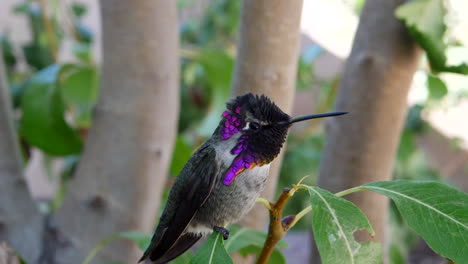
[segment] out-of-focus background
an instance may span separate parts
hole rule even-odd
[[[20,131],[19,136],[25,161],[25,175],[31,194],[45,212],[53,212],[62,206],[63,197],[72,186],[66,186],[80,160],[82,145],[92,125],[92,110],[99,96],[103,39],[99,2],[91,0],[72,1],[68,0],[44,1],[2,0],[0,11],[0,41],[11,93],[15,119],[18,124],[35,128],[39,127],[40,132]],[[210,1],[178,0],[180,49],[180,111],[174,151],[171,159],[164,197],[173,180],[192,153],[212,132],[217,125],[219,109],[229,97],[239,30],[241,2],[224,0]],[[414,76],[407,101],[408,112],[393,168],[393,179],[433,179],[448,183],[464,191],[468,190],[468,77],[462,74],[444,73],[434,76],[429,69],[427,59],[423,57]],[[350,52],[365,0],[304,0],[300,24],[300,54],[297,65],[297,74],[292,115],[332,111],[346,60]],[[296,125],[289,136],[277,186],[278,192],[308,174],[307,184],[316,184],[326,136],[322,120]],[[422,240],[401,221],[395,208],[390,207],[387,243],[390,263],[443,263],[443,259],[432,252]],[[447,51],[448,63],[455,64],[468,61],[468,18],[464,13],[468,8],[466,0],[447,0],[447,41],[452,44]],[[291,247],[283,251],[289,263],[307,263],[311,249],[309,217],[304,217],[285,238]],[[62,99],[46,94],[55,92],[47,88],[32,91],[31,86],[39,87],[48,80],[40,79],[45,70],[54,72],[53,64],[64,65],[54,81],[63,86]],[[308,195],[299,193],[286,208],[289,214],[297,213],[308,205]],[[54,123],[52,131],[47,130],[46,122]],[[56,114],[65,116],[63,120],[53,119]],[[138,43],[127,49],[140,49]],[[151,38],[153,32],[147,32],[147,38]],[[383,118],[382,123],[394,122]],[[349,131],[342,131],[344,138]]]

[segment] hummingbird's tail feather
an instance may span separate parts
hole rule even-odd
[[[165,264],[177,257],[181,255],[194,245],[202,236],[201,234],[187,233],[179,237],[176,242],[172,245],[165,245],[163,240],[157,247],[153,249],[146,255],[147,259],[145,264]],[[169,248],[167,251],[163,252],[160,250],[165,248]],[[142,258],[143,261],[146,258]]]

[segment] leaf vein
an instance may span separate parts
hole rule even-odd
[[[333,210],[328,203],[319,192],[317,192],[314,188],[310,188],[310,190],[314,191],[317,195],[324,203],[330,212],[335,222],[338,227],[339,231],[343,236],[344,242],[345,240],[346,247],[350,255],[351,259],[351,263],[354,264],[354,255],[351,249],[350,244],[346,235],[340,223],[336,217],[332,210]]]
[[[209,262],[211,264],[213,259],[215,250],[216,250],[217,242],[217,241],[220,236],[221,235],[217,235],[215,239],[213,247],[210,255]]]
[[[416,199],[412,197],[399,192],[384,188],[373,186],[366,186],[370,189],[376,189],[385,191],[390,192],[403,197],[407,199],[411,200],[436,212],[443,216],[444,216],[454,222],[468,230],[468,226],[454,218],[449,215],[448,215],[434,207],[428,204]]]

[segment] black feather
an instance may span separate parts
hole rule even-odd
[[[161,257],[156,261],[152,262],[155,264],[164,264],[174,259],[182,254],[195,244],[202,236],[201,234],[185,233],[187,234],[182,235],[170,249]]]
[[[185,230],[199,208],[202,206],[209,196],[216,181],[217,167],[212,165],[216,154],[214,149],[205,144],[196,152],[186,164],[176,180],[171,190],[166,206],[151,242],[140,261],[148,259],[157,264],[162,260],[170,258],[172,259],[182,254],[200,238],[195,236],[191,237],[186,237],[184,233]]]
[[[261,129],[252,133],[248,133],[248,146],[250,153],[253,153],[262,163],[269,163],[278,155],[286,139],[288,129],[290,125],[288,121],[292,118],[285,113],[265,95],[256,95],[249,93],[244,95],[236,97],[235,99],[227,103],[227,107],[233,114],[240,107],[239,117],[243,120],[246,120],[248,112],[253,118],[269,125],[263,125]]]

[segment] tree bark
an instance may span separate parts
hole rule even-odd
[[[74,178],[69,184],[69,191],[61,209],[54,219],[70,239],[67,248],[58,252],[58,263],[81,263],[84,258],[99,241],[118,232],[135,230],[148,232],[152,231],[166,177],[176,131],[179,105],[178,87],[179,77],[178,32],[176,1],[153,0],[139,1],[115,0],[117,1],[101,1],[103,44],[102,89],[93,117],[93,125],[90,130],[83,155]],[[95,257],[95,263],[118,261],[126,263],[134,263],[138,260],[139,254],[128,241],[118,241],[107,246]]]
[[[0,263],[3,264],[20,264],[20,262],[15,252],[4,243],[0,243]]]
[[[19,147],[18,140],[13,122],[13,112],[8,84],[2,56],[0,56],[0,242],[5,241],[18,252],[29,263],[36,263],[40,257],[42,248],[42,242],[41,238],[44,219],[39,213],[30,195],[25,181],[22,174],[22,165]]]
[[[281,0],[244,0],[242,5],[240,36],[234,77],[232,87],[232,95],[236,96],[251,92],[255,94],[264,94],[271,98],[283,111],[290,112],[292,108],[292,102],[295,89],[295,85],[299,47],[299,35],[302,0],[285,1]],[[241,223],[245,226],[258,229],[265,228],[268,212],[260,205],[256,205]],[[282,153],[272,164],[267,184],[262,196],[270,200],[273,198],[279,174],[279,170],[282,158]]]
[[[327,130],[328,138],[322,160],[319,181],[319,186],[334,192],[374,181],[390,180],[397,148],[407,109],[407,95],[421,56],[420,50],[409,35],[403,24],[396,19],[394,13],[396,8],[404,2],[403,0],[368,0],[364,6],[351,53],[347,61],[337,100],[336,110],[350,112],[346,117],[327,120]],[[372,239],[383,242],[387,212],[388,200],[383,196],[368,192],[360,192],[346,197],[353,202],[368,216],[377,235]],[[311,263],[319,263],[318,254],[313,254]],[[371,239],[367,234],[360,234],[358,239]]]
[[[285,112],[290,112],[292,108],[292,102],[295,89],[295,85],[299,47],[299,30],[302,4],[302,0],[287,1],[277,0],[244,0],[241,12],[241,20],[240,39],[238,45],[238,54],[232,88],[232,94],[236,96],[251,92],[255,94],[264,94],[268,96]],[[257,205],[244,220],[245,225],[255,228],[264,228],[268,213],[261,205]],[[281,153],[272,165],[267,185],[261,197],[272,199],[275,191],[282,157]]]

